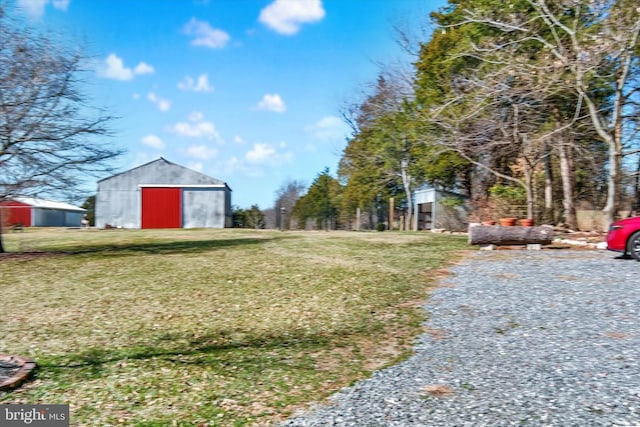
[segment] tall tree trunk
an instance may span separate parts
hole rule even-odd
[[[571,149],[563,140],[556,144],[558,150],[563,193],[563,212],[564,220],[571,229],[577,230],[578,228],[576,211],[575,207],[574,186],[574,178],[573,163]]]
[[[527,168],[525,171],[525,176],[526,184],[525,191],[526,189],[527,209],[527,218],[534,218],[534,204],[533,181],[533,171]]]
[[[377,215],[375,211],[376,210],[376,206],[377,205],[373,204],[369,207],[368,212],[368,217],[369,221],[368,228],[370,230],[374,230],[376,229],[374,223],[374,214],[376,214],[376,221],[377,219]]]
[[[622,91],[621,77],[619,77],[614,101],[612,122],[613,124],[613,134],[607,139],[609,158],[609,171],[607,187],[607,201],[603,211],[605,218],[604,231],[606,231],[611,223],[616,219],[616,217],[621,197],[621,192],[623,137],[623,119],[622,110],[624,103],[624,97]],[[618,73],[620,74],[625,73],[629,70]]]
[[[410,231],[412,230],[412,223],[413,205],[411,189],[411,178],[408,172],[409,163],[409,159],[401,159],[401,174],[403,185],[407,199],[407,216],[405,219],[405,230]]]
[[[545,157],[545,176],[544,199],[544,221],[547,223],[554,223],[553,189],[553,176],[552,163],[551,148],[548,141],[545,141],[544,149],[546,154]]]
[[[607,183],[607,193],[606,204],[603,210],[605,217],[605,231],[615,219],[617,208],[617,203],[619,198],[618,193],[620,189],[620,180],[622,157],[620,150],[609,148],[609,171]]]

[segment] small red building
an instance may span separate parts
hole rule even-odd
[[[17,197],[8,200],[0,201],[0,207],[1,223],[5,226],[13,226],[19,224],[26,227],[32,226],[53,227],[79,227],[87,210],[65,203],[34,198],[21,197]]]
[[[4,225],[11,226],[18,224],[25,226],[31,226],[31,205],[14,200],[8,200],[6,201],[0,202],[0,215],[2,215],[2,222]]]

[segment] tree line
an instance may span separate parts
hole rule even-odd
[[[409,226],[412,215],[411,193],[425,185],[469,196],[472,220],[503,213],[509,206],[520,209],[520,215],[553,224],[563,223],[577,230],[576,206],[602,210],[608,225],[622,210],[638,211],[640,163],[638,137],[640,82],[640,8],[635,0],[450,0],[448,5],[430,16],[433,30],[429,39],[418,42],[410,74],[383,70],[364,98],[345,109],[343,116],[352,129],[334,177],[325,168],[290,210],[300,225],[314,220],[318,228],[349,226],[358,208],[379,222],[387,213],[385,202],[393,196]]]

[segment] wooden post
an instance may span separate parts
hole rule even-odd
[[[392,230],[394,226],[394,213],[395,209],[394,204],[394,197],[390,197],[389,202],[389,225],[388,230]]]

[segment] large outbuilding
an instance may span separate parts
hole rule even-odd
[[[139,228],[222,228],[231,226],[231,190],[225,182],[161,158],[99,181],[97,190],[95,219],[96,227]]]
[[[66,203],[35,198],[23,197],[16,197],[0,202],[0,207],[2,219],[2,223],[6,226],[14,226],[18,225],[26,227],[77,227],[81,226],[83,216],[85,215],[86,210]]]

